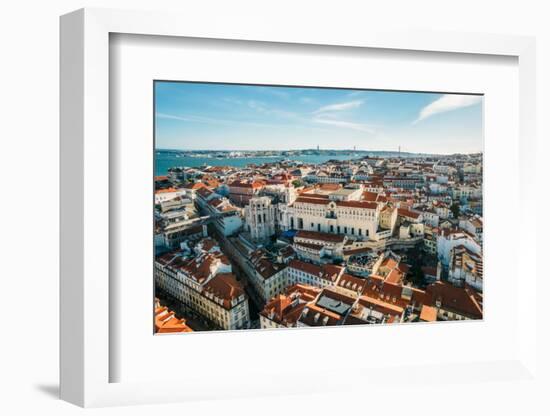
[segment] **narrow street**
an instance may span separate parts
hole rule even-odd
[[[177,318],[184,319],[186,320],[186,324],[194,331],[210,331],[216,329],[197,314],[190,310],[181,302],[160,289],[156,286],[155,291],[155,296],[160,299],[160,304],[167,307],[171,310],[175,312]]]

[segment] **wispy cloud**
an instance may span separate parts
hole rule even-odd
[[[482,98],[481,96],[473,95],[466,95],[446,94],[424,107],[420,112],[418,118],[411,124],[415,124],[437,114],[451,111],[462,108],[471,106],[481,102]]]
[[[342,115],[348,110],[356,109],[363,104],[363,100],[353,100],[351,101],[347,101],[326,105],[319,108],[311,113],[313,116],[311,121],[315,123],[359,131],[373,134],[375,131],[371,125],[364,123],[354,121],[344,120],[342,119]]]
[[[187,115],[178,115],[163,113],[157,113],[156,118],[160,119],[173,120],[191,123],[196,123],[213,125],[226,126],[258,127],[274,129],[287,129],[290,124],[280,123],[268,123],[249,120],[236,120],[217,118],[185,114]],[[319,131],[325,130],[320,127],[312,127],[310,119],[301,119],[293,113],[288,112],[281,115],[290,118],[295,116],[298,123],[291,124],[293,128],[296,128],[310,130],[313,128]],[[300,123],[300,121],[306,122],[308,123]],[[279,110],[270,110],[274,112]]]
[[[252,109],[261,114],[280,117],[283,118],[294,119],[298,119],[300,118],[298,114],[294,112],[279,109],[271,106],[263,102],[255,100],[249,100],[246,105],[251,109]]]
[[[320,115],[313,118],[313,122],[332,126],[337,127],[374,134],[375,130],[371,125],[364,123],[353,122],[331,118],[324,116]]]
[[[236,120],[232,120],[200,116],[192,115],[175,115],[163,113],[157,113],[156,118],[174,120],[192,123],[199,123],[217,125],[240,125],[244,126],[267,127],[279,127],[279,125],[272,124],[266,123],[260,123],[251,121],[243,120],[244,121]]]
[[[351,97],[355,97],[360,96],[366,93],[368,91],[362,90],[356,90],[351,92],[346,96]]]
[[[318,114],[338,111],[342,111],[357,108],[363,104],[363,100],[355,100],[351,101],[332,104],[324,106],[313,112],[313,114]]]
[[[156,117],[162,119],[166,119],[191,122],[196,121],[215,121],[213,120],[209,120],[205,118],[193,116],[181,116],[163,113],[156,113]]]

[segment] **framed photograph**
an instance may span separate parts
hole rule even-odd
[[[535,303],[537,273],[523,273],[536,233],[529,207],[533,192],[527,170],[534,162],[534,39],[514,36],[363,30],[330,34],[320,27],[305,33],[294,27],[283,30],[271,24],[234,29],[229,21],[209,28],[184,15],[87,9],[61,17],[61,398],[84,407],[288,394],[332,393],[365,389],[388,395],[387,382],[415,379],[415,388],[440,391],[443,404],[450,384],[535,380],[536,322],[528,317]],[[521,229],[510,256],[509,227]],[[411,387],[402,382],[391,391]]]
[[[164,333],[230,330],[325,327],[353,325],[475,320],[483,320],[483,184],[482,95],[287,86],[273,86],[156,80],[154,84],[155,126],[155,333]]]

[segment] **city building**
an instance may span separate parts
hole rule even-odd
[[[482,291],[483,285],[483,260],[481,255],[471,251],[464,246],[460,245],[453,248],[451,252],[451,261],[449,265],[448,278],[449,281],[457,286],[469,285],[479,291]]]
[[[312,231],[299,230],[294,237],[293,247],[294,251],[300,258],[313,261],[320,264],[324,258],[328,261],[339,260],[343,258],[344,247],[348,240],[347,236],[339,234],[338,235],[327,233]]]
[[[249,200],[248,204],[245,208],[245,219],[246,229],[250,235],[253,241],[260,242],[268,240],[275,235],[276,227],[276,217],[277,211],[276,206],[272,204],[271,198],[265,196],[261,197],[254,197]]]
[[[159,289],[178,301],[191,312],[200,316],[216,329],[242,329],[250,326],[248,299],[241,284],[232,273],[231,263],[223,253],[202,251],[198,256],[192,257],[183,255],[177,251],[157,256],[155,263],[155,282]]]
[[[242,180],[236,180],[228,184],[229,192],[229,198],[231,202],[241,207],[245,207],[254,196],[258,195],[259,191],[264,187],[264,183],[258,181],[250,180],[252,181]]]
[[[182,318],[178,318],[175,316],[175,312],[169,310],[166,306],[162,306],[159,299],[155,297],[155,333],[161,334],[168,333],[180,333],[193,332],[193,330],[186,324],[186,320]]]
[[[361,239],[367,239],[371,236],[375,236],[378,230],[379,218],[379,207],[377,203],[365,201],[333,201],[328,198],[307,196],[299,196],[291,206],[290,228],[292,229],[321,232],[351,236]]]
[[[446,321],[483,318],[483,234],[482,155],[404,155],[383,157],[359,156],[345,160],[336,157],[323,163],[308,163],[293,156],[319,154],[312,150],[206,152],[192,155],[207,158],[230,158],[270,159],[243,167],[221,166],[174,167],[167,174],[155,177],[155,276],[156,296],[167,305],[179,305],[173,312],[162,306],[156,307],[155,332],[188,332],[192,330],[314,327],[348,325]]]
[[[312,286],[296,284],[291,286],[286,289],[284,294],[279,294],[266,303],[265,307],[260,313],[260,326],[262,329],[269,328],[291,328],[297,326],[297,322],[301,315],[304,308],[309,302],[313,302],[321,292],[321,289]]]
[[[305,284],[323,288],[329,286],[335,286],[337,281],[344,272],[345,268],[341,266],[329,264],[318,265],[294,259],[290,261],[287,270],[288,284]]]

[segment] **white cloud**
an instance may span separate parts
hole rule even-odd
[[[375,131],[372,126],[364,123],[342,120],[341,115],[347,110],[358,108],[363,104],[364,100],[355,100],[343,102],[323,106],[310,114],[313,114],[312,121],[315,123],[359,131],[373,134]]]
[[[324,124],[353,130],[365,132],[373,134],[375,131],[372,126],[368,125],[368,124],[352,122],[340,120],[336,120],[336,119],[319,116],[312,119],[316,123]]]
[[[455,110],[457,109],[472,106],[482,101],[482,97],[477,95],[468,95],[446,94],[428,105],[421,110],[417,119],[412,123],[415,124],[427,118],[437,114]]]
[[[294,119],[296,120],[300,118],[297,113],[292,112],[278,109],[270,106],[262,102],[254,100],[249,100],[247,103],[248,107],[252,109],[261,114],[267,115],[271,115],[283,118]]]
[[[183,121],[194,121],[196,120],[192,120],[190,117],[186,117],[168,114],[162,113],[157,113],[156,116],[157,118],[164,119],[169,119]]]
[[[355,101],[351,101],[333,104],[325,106],[324,106],[313,112],[313,114],[319,114],[328,112],[341,111],[356,108],[362,105],[363,101],[361,100],[353,100]]]
[[[276,125],[265,123],[260,123],[251,121],[243,120],[235,120],[221,119],[201,116],[191,115],[186,115],[182,116],[163,113],[157,113],[156,117],[160,119],[168,119],[175,120],[192,123],[197,123],[217,125],[239,125],[244,126],[267,127],[279,127]]]
[[[239,119],[240,120],[216,118],[194,115],[176,115],[164,113],[157,113],[155,118],[162,119],[175,120],[184,122],[226,126],[262,127],[284,129],[289,125],[282,123],[258,122],[253,120]],[[282,117],[286,117],[290,119],[296,116],[293,113],[276,110],[265,110],[269,113],[276,113]],[[298,128],[305,128],[312,129],[311,125],[304,125],[294,124],[293,127]],[[296,118],[297,121],[301,121],[301,119]]]

